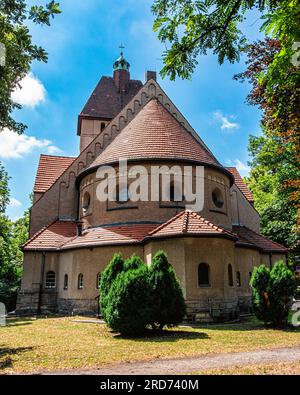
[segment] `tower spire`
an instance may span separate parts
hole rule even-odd
[[[117,88],[120,93],[125,93],[127,92],[129,88],[130,76],[130,66],[129,62],[125,59],[123,53],[124,45],[121,43],[120,47],[119,45],[120,50],[120,54],[119,58],[115,61],[113,65],[114,75],[114,80]]]

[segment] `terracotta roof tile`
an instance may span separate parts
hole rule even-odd
[[[193,211],[186,210],[181,212],[171,219],[165,223],[161,225],[156,229],[150,233],[150,237],[164,237],[182,235],[212,235],[229,237],[236,238],[236,235],[229,231],[223,228],[212,223]]]
[[[227,170],[234,176],[235,184],[242,193],[250,203],[253,203],[254,201],[253,195],[249,189],[241,176],[238,171],[235,167],[226,167]]]
[[[72,239],[76,236],[76,222],[72,221],[56,221],[45,227],[40,231],[33,236],[23,247],[23,251],[32,250],[47,250],[51,249],[56,250],[60,248],[64,244]]]
[[[112,119],[122,110],[137,93],[143,85],[141,81],[137,80],[130,80],[128,90],[126,93],[122,93],[118,92],[116,85],[113,78],[109,77],[103,76],[94,90],[79,116],[88,117],[99,118]]]
[[[23,247],[24,251],[35,250],[53,250],[74,248],[79,247],[104,245],[115,244],[125,244],[136,243],[142,241],[148,233],[158,226],[155,224],[141,223],[135,224],[117,225],[113,225],[88,229],[83,232],[81,236],[77,236],[76,222],[72,221],[55,221],[40,231],[29,240]]]
[[[270,240],[267,238],[253,231],[248,228],[239,226],[233,226],[233,231],[239,236],[238,244],[243,245],[247,245],[254,246],[266,252],[280,252],[287,253],[288,249],[280,244]]]
[[[51,186],[63,173],[74,161],[76,159],[73,157],[68,157],[45,155],[41,155],[36,176],[34,188],[33,192],[39,193],[43,193],[47,191]]]
[[[151,99],[137,115],[120,133],[96,159],[90,166],[90,168],[105,164],[118,162],[119,158],[134,159],[174,159],[178,160],[182,159],[191,160],[221,166],[217,161],[200,142],[195,139],[169,112],[155,99]]]
[[[150,231],[157,227],[157,224],[126,224],[128,225],[109,226],[92,228],[84,231],[83,234],[68,242],[61,248],[64,249],[88,246],[93,246],[115,244],[128,244],[141,242]]]

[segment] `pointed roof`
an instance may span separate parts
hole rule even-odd
[[[88,118],[113,119],[132,99],[137,93],[143,85],[141,81],[137,80],[130,80],[128,86],[128,91],[120,93],[112,77],[103,76],[100,80],[89,99],[88,100],[78,118]],[[80,132],[80,128],[78,128],[78,135]]]
[[[226,167],[227,170],[232,174],[234,178],[235,184],[237,187],[245,197],[250,203],[254,203],[254,198],[246,183],[244,181],[237,169],[236,167]]]
[[[40,157],[38,168],[36,176],[35,183],[33,191],[36,193],[43,193],[47,191],[51,186],[65,171],[74,161],[76,158],[72,157],[68,157],[48,155],[43,155],[43,153]]]
[[[200,142],[196,140],[188,130],[182,125],[170,113],[157,99],[153,98],[141,110],[137,115],[116,137],[110,144],[94,161],[89,168],[94,168],[100,165],[118,162],[120,158],[125,158],[129,160],[144,159],[173,159],[178,160],[182,159],[195,161],[222,167],[213,156]]]
[[[236,235],[230,231],[225,229],[220,226],[214,224],[195,212],[188,210],[184,210],[168,221],[161,225],[153,231],[148,234],[152,237],[156,237],[185,236],[197,236],[201,235],[206,236],[214,236],[216,237],[221,236],[234,239],[237,239]]]

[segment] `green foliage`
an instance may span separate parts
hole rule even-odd
[[[116,254],[101,277],[100,294],[100,303],[103,316],[108,325],[115,331],[125,335],[137,335],[143,333],[150,325],[154,328],[160,327],[161,329],[166,325],[171,326],[176,325],[183,320],[185,313],[185,304],[181,288],[172,267],[169,263],[166,256],[163,252],[158,252],[154,258],[150,269],[138,256],[134,255],[124,263],[121,254]]]
[[[106,317],[106,322],[114,331],[119,332],[123,335],[139,335],[145,330],[148,323],[151,312],[151,304],[148,280],[148,269],[146,265],[144,265],[137,269],[133,269],[120,273],[116,278],[112,285],[109,293]]]
[[[9,179],[8,175],[0,161],[0,215],[4,213],[9,202],[9,190],[8,183]]]
[[[134,254],[131,257],[125,261],[124,265],[124,269],[125,271],[137,269],[144,265],[144,263],[140,257]]]
[[[104,320],[106,320],[106,312],[109,299],[109,293],[113,282],[116,278],[118,274],[124,270],[124,261],[122,255],[119,253],[115,254],[110,262],[104,271],[101,276],[100,287],[100,302],[101,312],[103,316]]]
[[[165,325],[170,326],[179,324],[184,318],[186,310],[183,294],[179,283],[177,279],[173,268],[170,264],[166,255],[163,251],[159,251],[154,257],[150,269],[149,280],[152,296],[153,309],[152,314],[152,325],[160,327],[162,329]]]
[[[251,280],[251,285],[253,292],[253,303],[254,311],[258,319],[274,326],[279,326],[286,325],[287,323],[290,307],[290,302],[292,297],[296,291],[296,279],[294,274],[281,260],[274,265],[271,271],[262,265],[254,270]]]
[[[294,51],[292,47],[299,30],[299,0],[231,0],[227,1],[217,0],[155,0],[151,10],[156,18],[153,25],[153,30],[158,33],[158,37],[161,42],[172,45],[163,53],[164,66],[161,72],[162,77],[169,76],[172,81],[178,76],[182,78],[190,78],[197,64],[197,58],[199,54],[206,54],[210,50],[217,55],[220,65],[226,60],[230,62],[239,61],[241,52],[244,50],[247,40],[240,27],[241,23],[245,20],[248,11],[256,9],[260,12],[262,21],[260,30],[266,34],[285,41],[285,44],[280,56],[289,62]]]
[[[36,5],[28,7],[25,0],[2,0],[0,3],[0,43],[4,44],[6,49],[6,65],[0,68],[0,131],[6,127],[21,134],[25,130],[25,125],[14,120],[11,114],[16,109],[21,108],[20,105],[12,101],[11,94],[18,84],[27,74],[33,61],[40,61],[47,62],[47,54],[43,48],[35,45],[32,41],[28,25],[32,20],[34,24],[46,25],[50,25],[50,19],[60,13],[59,4],[54,1],[49,2],[46,6]]]
[[[286,246],[292,250],[296,250],[299,243],[299,235],[297,232],[297,208],[294,202],[291,198],[292,188],[287,186],[287,180],[300,178],[300,169],[297,163],[293,159],[293,152],[286,147],[284,151],[280,148],[280,144],[275,136],[270,135],[265,132],[264,135],[259,137],[251,136],[249,143],[249,152],[252,159],[250,176],[246,181],[253,194],[255,202],[255,207],[259,213],[261,218],[261,230],[264,235],[277,242]]]

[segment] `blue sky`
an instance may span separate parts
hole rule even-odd
[[[153,16],[150,11],[152,1],[116,0],[61,0],[62,14],[56,17],[50,28],[31,26],[31,32],[36,43],[43,46],[49,54],[49,63],[33,63],[32,74],[25,80],[23,92],[16,92],[17,99],[25,104],[23,108],[15,113],[15,118],[29,125],[25,137],[12,136],[7,130],[0,141],[0,158],[10,176],[11,204],[6,212],[13,219],[19,218],[29,206],[29,195],[32,190],[40,153],[50,153],[73,156],[78,154],[79,140],[76,131],[78,115],[101,76],[112,74],[112,65],[119,53],[118,45],[122,42],[126,47],[124,53],[131,66],[131,78],[143,80],[146,69],[159,71],[162,67],[161,54],[164,49],[152,31]],[[178,80],[174,82],[158,77],[159,83],[220,161],[225,165],[238,165],[243,175],[247,173],[247,143],[250,134],[259,134],[260,111],[245,104],[245,99],[250,89],[249,85],[233,81],[232,76],[245,68],[243,60],[238,64],[225,63],[220,67],[215,56],[210,54],[199,58],[199,64],[191,81]],[[244,23],[243,29],[251,40],[258,37],[259,22],[257,13],[251,13]]]

